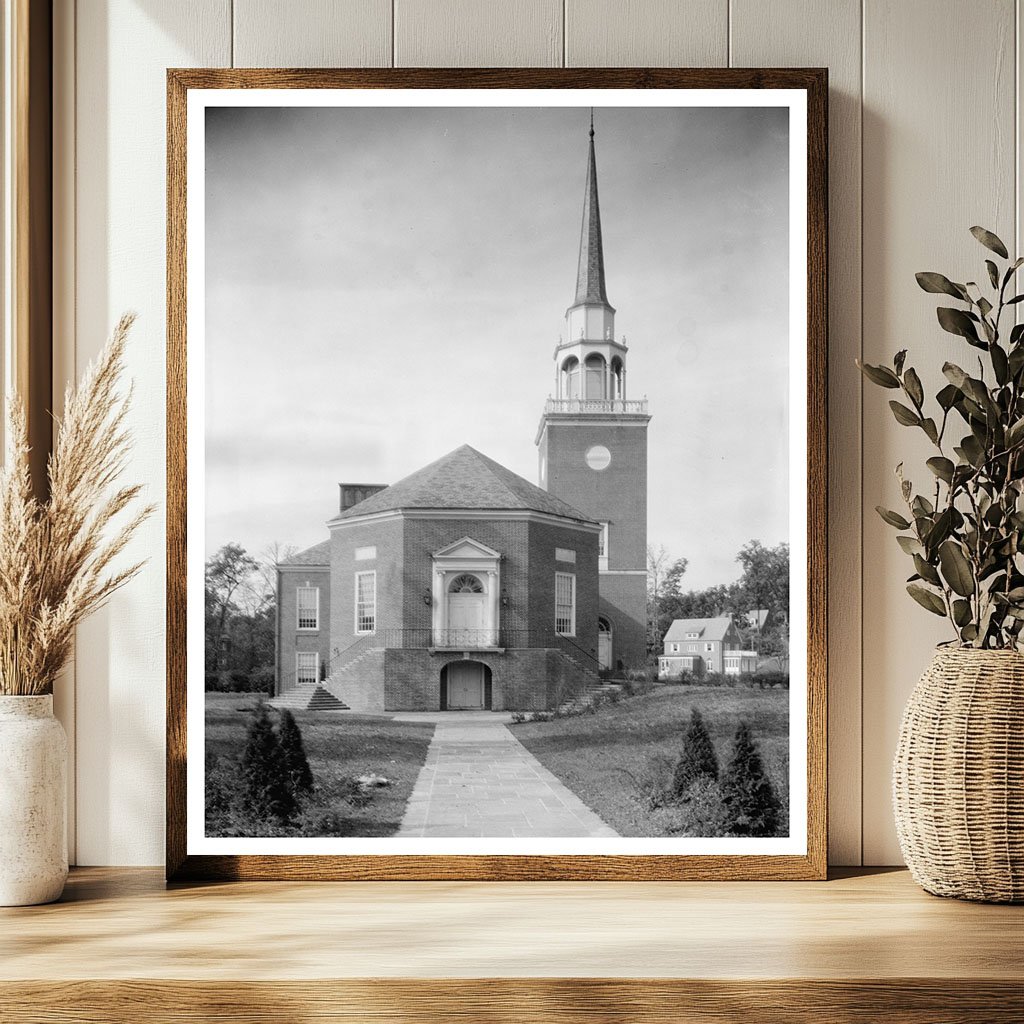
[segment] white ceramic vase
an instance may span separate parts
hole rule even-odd
[[[61,896],[68,873],[66,815],[67,742],[63,727],[53,715],[52,695],[33,696],[0,696],[0,906],[20,906],[52,902]]]

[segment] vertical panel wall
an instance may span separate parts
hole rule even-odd
[[[907,364],[918,368],[927,395],[942,385],[942,362],[974,360],[965,342],[939,329],[934,312],[939,297],[918,290],[914,272],[936,269],[959,281],[985,281],[984,250],[967,233],[977,223],[1012,241],[1015,231],[1015,13],[1013,0],[966,3],[959,0],[864,0],[864,356],[869,363],[889,362],[896,349],[908,349]],[[864,859],[870,864],[899,862],[890,802],[891,763],[902,708],[936,643],[952,638],[948,623],[913,604],[904,589],[912,569],[873,507],[899,508],[900,498],[892,467],[903,459],[908,474],[924,485],[931,481],[923,460],[935,453],[920,430],[896,426],[887,407],[888,394],[873,388],[864,395]]]
[[[874,363],[905,346],[930,385],[943,358],[962,353],[934,324],[934,301],[914,286],[913,271],[931,268],[974,279],[982,254],[966,232],[976,222],[1018,239],[1020,158],[1014,131],[1018,90],[1015,0],[761,0],[343,0],[62,0],[67,17],[54,41],[58,68],[57,119],[58,254],[56,383],[80,373],[125,307],[141,313],[128,359],[136,390],[133,424],[139,443],[129,475],[147,483],[152,500],[162,500],[164,377],[164,73],[167,66],[562,66],[829,66],[831,79],[831,437],[830,838],[833,863],[897,862],[889,799],[889,770],[902,703],[944,631],[942,622],[915,607],[903,590],[908,567],[872,507],[897,500],[890,469],[901,458],[915,465],[927,454],[919,438],[890,421],[883,395],[862,389],[851,362],[861,350]],[[163,858],[163,513],[145,528],[128,557],[148,557],[146,571],[80,632],[77,671],[62,692],[61,716],[77,732],[78,858],[81,863],[157,863]]]

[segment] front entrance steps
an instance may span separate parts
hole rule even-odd
[[[622,688],[621,684],[598,680],[590,683],[584,691],[573,698],[562,703],[558,708],[559,713],[570,714],[581,711],[605,698],[612,693],[621,693]]]
[[[291,689],[269,701],[269,705],[277,709],[327,711],[350,710],[349,706],[319,684],[306,684]]]

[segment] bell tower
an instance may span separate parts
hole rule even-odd
[[[626,341],[615,334],[615,310],[607,299],[592,113],[575,297],[565,314],[566,334],[554,351],[554,394],[546,402],[537,435],[540,486],[604,525],[599,562],[601,634],[598,645],[604,667],[641,667],[646,660],[647,428],[650,419],[646,399],[629,400],[626,389]]]

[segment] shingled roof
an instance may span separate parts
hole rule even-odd
[[[282,559],[277,564],[284,566],[321,566],[330,564],[330,541],[326,540]]]
[[[674,620],[665,635],[664,641],[678,641],[698,639],[702,641],[722,641],[733,622],[731,616],[720,616],[711,618],[693,619],[680,619]],[[689,637],[688,633],[698,633],[697,637]]]
[[[407,509],[466,510],[530,510],[584,522],[592,522],[584,514],[469,446],[464,445],[341,513],[334,522],[392,510]]]

